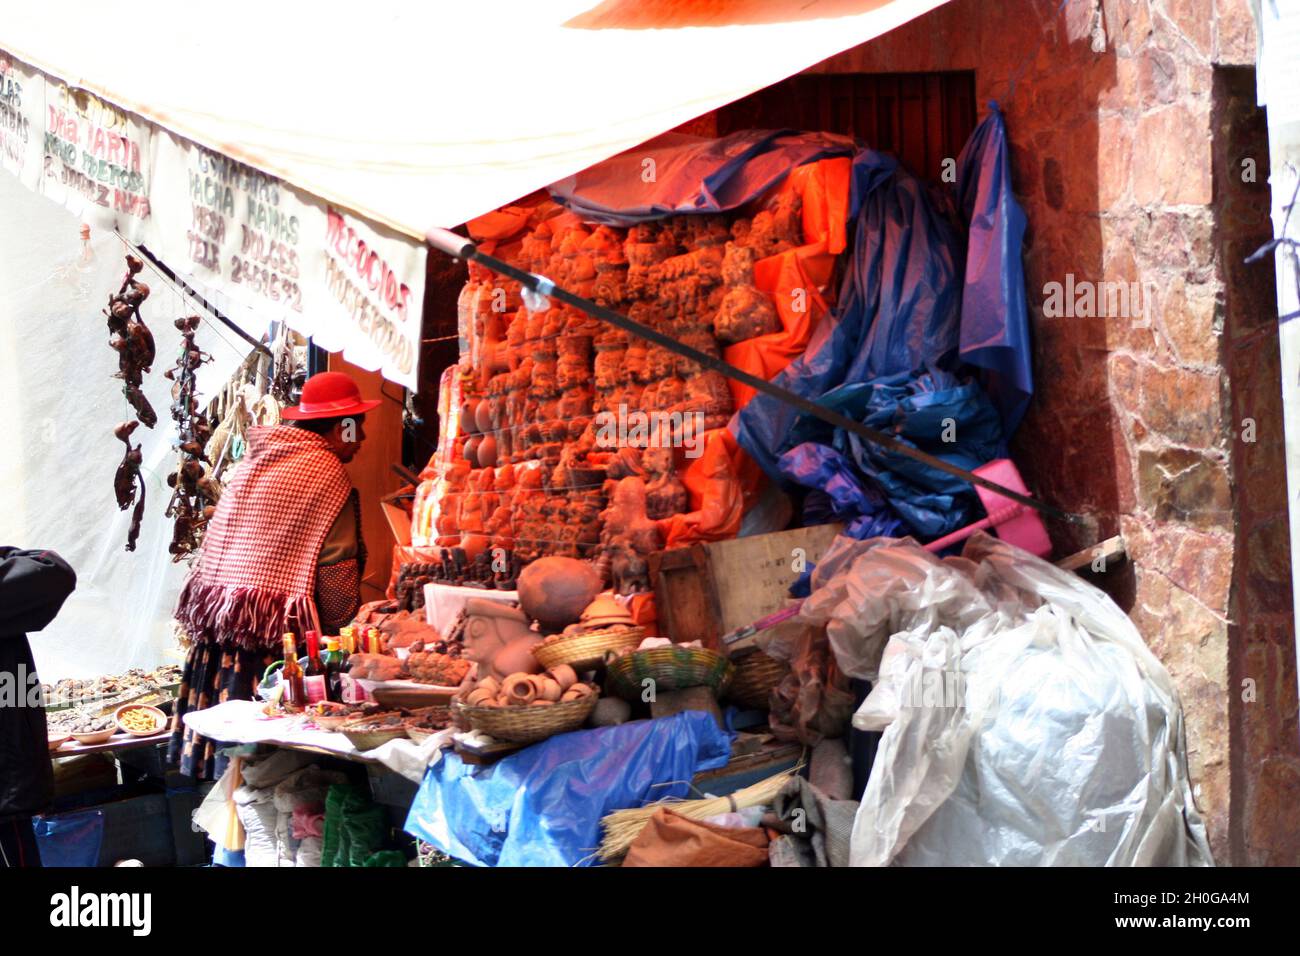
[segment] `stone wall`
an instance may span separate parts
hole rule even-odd
[[[1259,122],[1238,82],[1216,82],[1217,67],[1254,64],[1254,29],[1245,0],[1180,0],[1071,0],[1061,12],[1057,0],[955,0],[893,33],[820,64],[814,71],[879,72],[974,70],[979,101],[999,100],[1008,121],[1016,189],[1029,218],[1025,258],[1039,392],[1014,449],[1027,479],[1046,499],[1089,518],[1088,525],[1052,528],[1059,551],[1067,552],[1122,531],[1131,560],[1097,578],[1130,614],[1177,681],[1186,713],[1192,779],[1220,863],[1300,863],[1300,845],[1284,811],[1300,799],[1295,682],[1282,454],[1279,371],[1269,268],[1252,273],[1239,265],[1243,248],[1268,230],[1267,152],[1258,153],[1255,182],[1241,178],[1240,132]],[[1125,315],[1044,317],[1045,285],[1073,282],[1138,284],[1141,290]],[[1255,420],[1254,442],[1243,442],[1242,420]],[[1243,700],[1243,680],[1253,680],[1254,701]]]

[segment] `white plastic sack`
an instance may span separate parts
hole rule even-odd
[[[851,677],[875,681],[884,645],[891,635],[907,629],[925,633],[944,623],[963,630],[985,616],[993,609],[985,595],[962,573],[933,573],[950,564],[919,547],[912,539],[877,538],[861,541],[838,536],[815,568],[811,580],[812,591],[795,620],[802,623],[827,626],[827,635],[841,671]]]
[[[248,786],[240,786],[235,792],[233,797],[238,817],[245,831],[245,867],[277,867],[279,863],[276,832],[278,817],[274,804],[272,791],[254,789]]]
[[[1173,683],[1127,617],[1105,594],[1078,577],[987,535],[971,540],[962,559],[939,561],[911,541],[876,541],[844,546],[837,567],[827,569],[825,607],[857,613],[857,621],[839,621],[837,651],[842,668],[877,674],[878,683],[853,719],[857,728],[885,730],[854,826],[850,862],[860,865],[1213,865],[1188,778],[1181,709]],[[909,625],[891,631],[884,645],[880,634],[900,622]]]

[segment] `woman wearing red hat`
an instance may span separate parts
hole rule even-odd
[[[359,587],[365,559],[360,530],[359,501],[344,468],[364,441],[363,418],[379,401],[362,399],[356,383],[344,373],[327,372],[311,377],[304,386],[300,404],[281,412],[286,424],[251,428],[247,451],[207,527],[200,559],[182,590],[175,616],[192,641],[175,710],[168,760],[184,774],[205,780],[216,776],[215,744],[184,727],[182,715],[232,699],[253,699],[259,679],[270,661],[277,658],[283,634],[317,627],[330,634],[352,619],[360,603]]]

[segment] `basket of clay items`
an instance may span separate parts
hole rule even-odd
[[[538,742],[557,734],[577,730],[587,721],[599,698],[599,689],[593,685],[577,681],[573,669],[563,666],[548,674],[513,673],[502,680],[486,677],[453,703],[453,712],[473,729],[503,741],[525,744]]]
[[[578,622],[565,628],[562,633],[550,635],[532,649],[539,664],[548,669],[567,664],[577,671],[588,671],[602,666],[609,653],[619,653],[637,647],[645,636],[645,628],[636,626],[630,613],[612,596],[601,594],[583,612]]]

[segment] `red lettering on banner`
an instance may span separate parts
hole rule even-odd
[[[330,208],[327,212],[327,247],[332,247],[344,264],[361,282],[363,286],[378,294],[380,301],[397,315],[400,320],[405,321],[408,315],[410,291],[406,285],[399,282],[396,275],[388,263],[359,236],[353,228],[348,225],[341,214]]]

